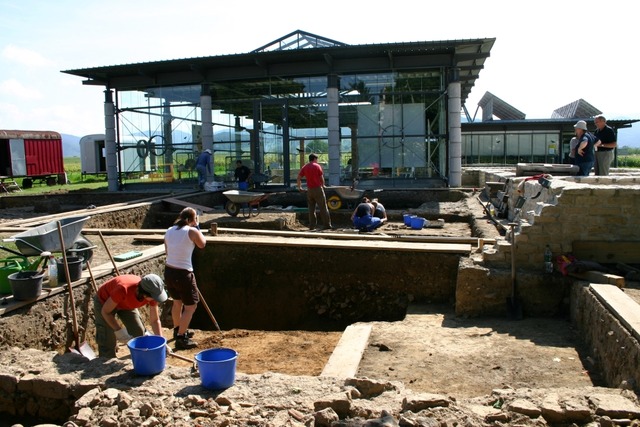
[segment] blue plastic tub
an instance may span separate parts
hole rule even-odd
[[[404,224],[407,226],[411,226],[411,220],[416,217],[416,215],[408,214],[403,214],[403,216]]]
[[[234,384],[235,380],[236,365],[238,353],[234,350],[229,348],[217,348],[200,351],[195,357],[200,375],[202,386],[208,389],[217,390],[229,388]]]
[[[414,216],[411,220],[411,228],[414,229],[419,230],[423,228],[425,224],[425,218]]]
[[[163,371],[165,367],[166,359],[166,345],[167,341],[165,337],[154,335],[144,336],[131,339],[127,344],[130,350],[133,364],[134,372],[139,375],[154,375]]]

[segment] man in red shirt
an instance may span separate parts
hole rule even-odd
[[[317,163],[318,156],[312,152],[309,156],[309,162],[300,169],[297,179],[297,187],[299,191],[303,191],[301,184],[302,177],[305,177],[307,182],[307,199],[309,215],[309,228],[313,230],[317,226],[316,205],[319,209],[323,226],[319,230],[331,229],[332,227],[326,200],[326,196],[324,191],[325,183],[322,166]]]
[[[136,275],[119,275],[101,285],[94,299],[96,338],[100,357],[116,358],[116,340],[125,343],[134,337],[142,336],[146,330],[139,313],[138,308],[148,305],[150,309],[149,321],[154,334],[162,336],[158,304],[167,301],[167,294],[164,289],[164,282],[158,275],[150,274],[140,277]],[[118,319],[125,325],[120,326]]]

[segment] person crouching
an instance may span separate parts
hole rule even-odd
[[[138,310],[139,307],[149,306],[150,312],[149,319],[152,331],[156,335],[162,336],[162,332],[159,313],[159,304],[167,301],[167,294],[164,288],[163,280],[156,274],[149,274],[142,277],[128,274],[117,276],[102,284],[94,298],[96,340],[100,357],[112,358],[116,357],[116,348],[117,342],[126,343],[132,338],[144,335],[146,331]],[[124,324],[122,327],[118,320]]]
[[[375,209],[368,198],[364,197],[360,203],[353,212],[351,218],[354,227],[358,229],[359,231],[370,232],[382,225],[382,219],[373,216]]]

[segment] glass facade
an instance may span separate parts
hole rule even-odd
[[[439,68],[408,73],[350,74],[338,76],[340,182],[349,182],[353,179],[388,180],[446,176],[446,107],[444,70]],[[213,83],[207,86],[212,102],[214,165],[217,179],[232,180],[236,160],[240,159],[254,171],[271,175],[272,181],[287,185],[295,181],[298,171],[310,152],[317,152],[321,164],[328,165],[328,76],[308,76],[304,77],[273,77],[257,80],[243,80]],[[116,101],[119,160],[123,178],[156,176],[170,166],[184,178],[195,176],[194,167],[196,157],[202,150],[202,113],[200,103],[203,85],[189,85],[172,87],[155,87],[142,91],[118,91]]]
[[[480,165],[513,165],[519,163],[568,163],[569,142],[573,134],[556,131],[532,131],[485,132],[463,132],[462,161],[463,166]]]

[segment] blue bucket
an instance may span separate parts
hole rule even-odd
[[[154,375],[164,370],[166,361],[166,345],[167,341],[165,337],[154,335],[149,335],[131,339],[127,344],[130,351],[133,364],[134,372],[139,375]]]
[[[414,216],[411,220],[411,228],[414,229],[419,230],[423,228],[425,224],[425,218]]]
[[[409,226],[411,225],[411,219],[415,217],[416,217],[416,215],[408,214],[403,214],[404,225]]]
[[[235,350],[227,348],[217,348],[200,351],[195,357],[200,375],[202,386],[208,389],[217,390],[229,388],[234,384],[235,380],[236,365],[238,353]]]

